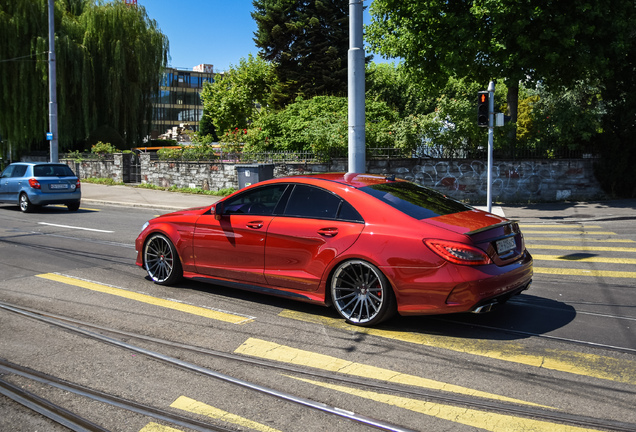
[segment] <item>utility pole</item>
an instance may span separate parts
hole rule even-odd
[[[495,125],[494,118],[494,103],[495,83],[491,80],[488,88],[489,96],[488,119],[488,152],[487,195],[487,211],[492,212],[492,180],[493,158],[494,136],[494,129]]]
[[[348,173],[366,173],[365,130],[365,54],[363,44],[363,0],[350,0],[349,6],[350,20],[350,31],[349,35],[350,47],[348,53]]]
[[[58,149],[58,132],[57,109],[56,78],[56,64],[54,26],[54,0],[48,0],[49,28],[49,95],[50,99],[49,104],[49,120],[50,154],[50,162],[55,163],[59,162]]]

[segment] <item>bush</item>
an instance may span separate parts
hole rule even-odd
[[[105,143],[101,141],[100,141],[93,145],[91,149],[91,153],[100,154],[111,154],[119,152],[119,151],[116,147],[109,143]]]

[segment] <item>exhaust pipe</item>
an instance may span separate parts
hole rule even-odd
[[[488,303],[484,305],[478,307],[471,311],[472,313],[479,314],[490,312],[497,304],[498,306],[498,302],[494,302]]]

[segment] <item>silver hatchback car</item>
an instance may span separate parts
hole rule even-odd
[[[30,212],[41,206],[49,204],[65,204],[70,211],[76,211],[80,208],[81,192],[79,179],[67,165],[52,163],[33,163],[21,162],[8,165],[0,176],[0,202],[13,203],[19,205],[21,211]]]

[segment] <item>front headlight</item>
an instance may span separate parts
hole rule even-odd
[[[144,223],[142,227],[141,232],[143,232],[149,225],[149,221],[148,221]]]

